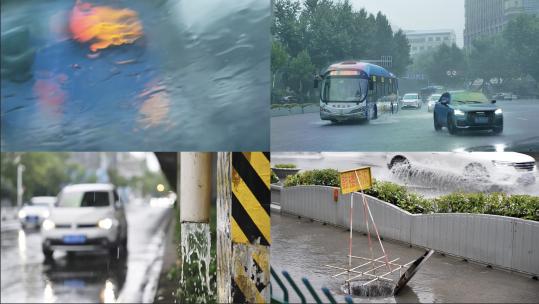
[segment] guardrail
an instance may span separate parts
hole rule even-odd
[[[531,275],[535,277],[539,276],[539,222],[502,216],[479,214],[447,213],[425,214],[412,214],[393,205],[370,196],[366,196],[375,221],[382,237],[421,247],[433,249],[446,254],[489,265]],[[300,216],[341,227],[347,227],[349,223],[350,195],[342,195],[339,190],[337,203],[334,201],[333,194],[336,188],[323,186],[299,186],[281,188],[280,193],[276,194],[279,188],[272,188],[272,201],[280,203],[282,212]],[[367,231],[363,221],[354,221],[353,230],[363,232]],[[353,217],[363,219],[363,208],[355,207]],[[354,193],[354,201],[358,207],[361,202],[361,193]]]

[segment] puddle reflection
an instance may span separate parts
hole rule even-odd
[[[71,254],[61,258],[57,258],[54,262],[45,265],[45,271],[46,283],[44,294],[47,299],[70,299],[77,298],[83,300],[95,301],[96,298],[102,303],[115,303],[119,293],[125,281],[127,269],[126,258],[116,259],[112,259],[107,256],[81,253],[82,254]]]

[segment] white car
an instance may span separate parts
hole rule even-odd
[[[401,100],[401,108],[409,107],[413,107],[417,109],[420,109],[422,105],[422,102],[420,98],[418,93],[407,93],[409,94],[405,94]]]
[[[440,98],[442,94],[433,94],[428,98],[428,102],[427,107],[428,112],[433,112],[435,104],[437,103]]]
[[[50,215],[50,211],[54,206],[56,202],[56,197],[48,196],[38,196],[31,198],[30,202],[26,204],[19,210],[18,215],[19,220],[23,229],[30,228],[39,228],[43,221]]]
[[[513,152],[447,152],[415,153],[389,153],[385,156],[389,170],[398,165],[406,165],[410,166],[419,165],[427,166],[431,168],[438,168],[439,171],[447,171],[455,173],[469,179],[485,178],[491,181],[504,184],[514,184],[529,185],[536,182],[535,176],[537,171],[535,159],[532,157],[524,154]]]
[[[50,260],[55,250],[70,252],[83,251],[99,251],[108,250],[111,256],[124,255],[127,251],[127,223],[123,205],[113,185],[109,184],[78,184],[64,187],[58,196],[57,207],[52,210],[49,217],[42,224],[42,249],[46,259]]]

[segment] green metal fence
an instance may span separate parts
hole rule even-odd
[[[323,301],[317,292],[313,287],[307,278],[302,278],[301,280],[309,292],[312,297],[318,304],[325,303],[329,303],[336,304],[337,302],[328,288],[324,287],[322,288],[322,292],[328,300],[327,301]],[[276,299],[273,295],[273,283],[271,286],[271,303],[282,304],[289,303],[289,290],[283,282],[277,273],[271,267],[271,275],[279,287],[282,291],[283,297],[282,299]],[[282,274],[290,286],[291,288],[290,292],[294,292],[300,299],[302,303],[307,303],[306,297],[301,290],[294,280],[287,271],[282,271]],[[344,298],[347,303],[353,303],[352,297],[348,295]]]

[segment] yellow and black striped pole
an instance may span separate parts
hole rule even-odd
[[[218,224],[218,241],[221,245],[222,251],[230,247],[231,253],[224,252],[218,253],[218,283],[224,284],[228,281],[230,288],[219,288],[218,301],[241,303],[270,303],[270,286],[269,247],[271,242],[270,229],[270,166],[269,153],[263,152],[235,152],[230,154],[225,153],[219,156],[218,165],[218,190],[219,194],[218,203],[218,212],[224,212],[228,219],[223,225]],[[225,158],[231,156],[231,162]],[[228,275],[230,280],[226,280]]]

